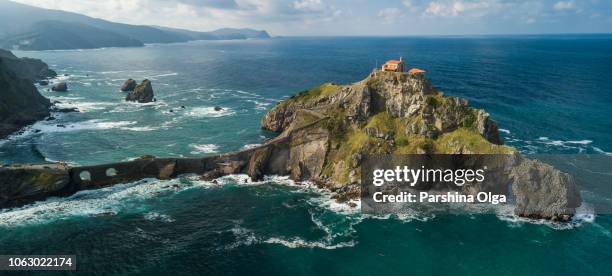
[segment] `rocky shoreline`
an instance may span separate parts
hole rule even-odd
[[[2,97],[0,104],[0,139],[5,137],[27,125],[31,124],[50,115],[49,109],[52,105],[49,100],[40,94],[33,83],[39,81],[44,81],[57,75],[54,71],[49,69],[45,63],[37,59],[25,58],[18,58],[9,51],[0,49],[0,93]]]
[[[505,154],[513,157],[507,172],[500,177],[507,177],[506,186],[494,189],[511,190],[516,201],[515,214],[524,217],[562,221],[569,220],[581,204],[580,195],[572,177],[546,164],[524,158],[515,149],[503,145],[496,124],[485,111],[471,108],[466,100],[447,96],[433,87],[424,76],[390,72],[375,71],[365,79],[349,85],[327,84],[302,92],[277,104],[262,120],[262,128],[280,133],[277,137],[258,147],[238,152],[201,158],[157,158],[150,156],[131,161],[82,167],[70,167],[64,164],[14,165],[0,167],[0,208],[19,206],[49,197],[69,195],[81,190],[92,189],[148,178],[167,179],[190,173],[201,175],[203,179],[210,180],[229,174],[247,174],[254,180],[260,180],[265,175],[288,175],[295,181],[311,181],[336,193],[335,198],[340,201],[357,198],[360,194],[361,166],[362,156],[369,154]],[[490,187],[466,185],[466,192],[487,191]]]

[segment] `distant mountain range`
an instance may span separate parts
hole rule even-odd
[[[236,29],[226,28],[208,32],[201,32],[172,28],[156,26],[134,25],[112,22],[75,13],[56,10],[44,9],[5,0],[0,0],[0,48],[27,50],[87,49],[106,47],[133,47],[142,46],[146,43],[164,43],[183,42],[195,40],[221,40],[230,39],[271,38],[267,32],[250,29]]]

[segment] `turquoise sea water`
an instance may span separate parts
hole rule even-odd
[[[64,106],[77,106],[81,113],[56,114],[57,120],[40,122],[19,135],[0,142],[0,163],[62,161],[81,165],[129,159],[147,154],[162,156],[197,156],[227,152],[262,143],[274,134],[259,130],[259,120],[276,102],[289,95],[324,82],[348,83],[360,80],[384,60],[403,56],[410,66],[424,68],[435,85],[448,94],[465,97],[475,106],[486,109],[498,122],[505,141],[525,153],[604,154],[611,152],[612,105],[612,35],[568,36],[385,38],[293,38],[241,41],[211,41],[147,46],[143,48],[120,48],[74,51],[16,52],[20,56],[41,58],[62,75],[71,90],[66,93],[49,92],[41,86],[41,93]],[[580,219],[566,226],[522,221],[511,216],[503,209],[496,215],[422,215],[375,217],[362,215],[355,209],[332,202],[328,193],[275,176],[258,183],[243,183],[244,175],[225,177],[217,185],[188,176],[168,181],[149,180],[85,192],[63,199],[53,199],[22,208],[0,211],[0,254],[77,254],[79,273],[164,274],[175,272],[198,274],[266,274],[283,273],[312,274],[445,273],[478,274],[612,274],[609,261],[612,256],[612,216],[581,212]],[[158,102],[144,105],[126,103],[118,88],[126,78],[151,78]]]

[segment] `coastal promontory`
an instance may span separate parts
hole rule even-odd
[[[55,72],[49,69],[47,65],[40,60],[24,58],[19,59],[10,52],[5,50],[0,50],[0,95],[2,100],[0,102],[0,138],[3,138],[27,125],[35,122],[49,115],[49,108],[51,104],[49,100],[40,94],[33,84],[33,80],[56,76]]]

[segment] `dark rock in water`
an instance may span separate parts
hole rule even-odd
[[[222,107],[216,106],[214,108],[215,111],[221,111],[224,109]]]
[[[576,186],[574,178],[570,175],[560,171],[549,165],[536,160],[530,160],[526,158],[519,158],[519,160],[511,173],[511,177],[514,181],[512,189],[516,202],[514,213],[519,216],[537,219],[545,219],[555,221],[569,221],[580,205],[582,201],[580,194]]]
[[[78,108],[74,107],[64,108],[59,108],[54,106],[51,110],[54,112],[64,113],[79,112]]]
[[[60,82],[54,85],[53,84],[52,91],[64,92],[67,91],[67,84],[64,82]]]
[[[45,120],[47,121],[51,121],[57,119],[55,117],[51,116],[50,116]]]
[[[171,113],[175,111],[172,109],[170,109],[169,112],[171,112]]]
[[[66,126],[62,124],[57,124],[56,126],[58,127],[65,128]]]
[[[95,214],[92,216],[99,217],[105,217],[117,215],[115,214],[117,213],[110,211],[106,212],[104,212],[96,214]]]
[[[185,109],[185,106],[181,106],[182,109]]]
[[[126,96],[125,100],[128,101],[135,101],[141,103],[145,103],[152,102],[154,98],[154,94],[151,83],[148,79],[145,79],[137,87]]]
[[[121,87],[121,91],[125,92],[132,91],[136,88],[137,84],[136,81],[130,78],[131,79],[126,80]]]
[[[156,158],[156,156],[152,155],[144,155],[139,157],[138,156],[137,160],[151,160]]]
[[[38,82],[39,85],[44,86],[48,85],[50,83],[46,80],[42,80]]]

